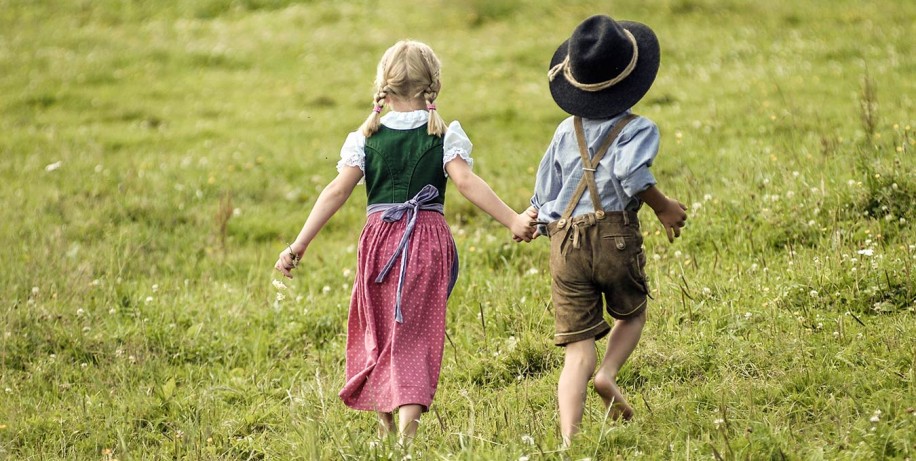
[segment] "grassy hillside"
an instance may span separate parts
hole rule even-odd
[[[913,459],[916,454],[916,134],[916,61],[913,40],[916,5],[910,2],[652,0],[643,2],[449,1],[108,0],[0,1],[0,300],[0,459],[444,459],[848,459]],[[431,44],[444,64],[439,110],[447,120],[459,119],[474,143],[475,169],[511,207],[527,207],[538,162],[563,114],[549,98],[546,63],[580,20],[595,12],[648,23],[660,36],[663,62],[654,88],[634,110],[659,124],[663,148],[653,169],[663,191],[691,206],[683,239],[669,245],[650,210],[642,210],[653,300],[643,340],[619,378],[638,415],[628,425],[606,422],[598,396],[590,394],[579,444],[560,454],[555,392],[563,351],[553,346],[546,239],[516,246],[507,232],[450,188],[446,212],[461,254],[462,276],[449,304],[448,335],[439,393],[409,450],[376,439],[374,415],[347,410],[335,395],[343,382],[345,322],[366,198],[360,188],[315,241],[296,277],[279,290],[272,284],[276,254],[295,236],[322,187],[334,176],[340,145],[369,113],[376,61],[390,44],[406,36]]]

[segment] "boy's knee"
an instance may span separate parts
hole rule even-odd
[[[593,370],[597,362],[597,354],[594,347],[594,340],[590,341],[582,341],[570,344],[566,346],[565,364],[568,366],[574,366],[578,368]]]

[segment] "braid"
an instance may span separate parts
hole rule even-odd
[[[380,88],[373,97],[373,102],[374,106],[372,111],[360,128],[360,132],[367,138],[379,130],[381,111],[385,105],[390,88],[385,82],[380,82],[379,87]]]
[[[446,130],[446,125],[441,116],[440,116],[434,103],[438,95],[438,91],[441,87],[441,84],[436,75],[436,79],[424,90],[423,97],[429,111],[428,134],[442,137]]]

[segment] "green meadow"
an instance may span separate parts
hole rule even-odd
[[[174,0],[0,0],[0,460],[287,459],[501,460],[604,459],[729,460],[916,459],[916,49],[916,3],[903,1],[655,0],[624,2],[518,0],[408,1]],[[683,238],[669,244],[650,209],[641,210],[652,297],[644,337],[618,379],[638,415],[628,424],[608,421],[596,393],[590,391],[580,437],[569,451],[560,451],[555,391],[563,352],[554,346],[547,238],[524,244],[450,188],[445,211],[459,249],[462,273],[449,305],[446,347],[438,393],[413,445],[405,447],[377,437],[374,414],[348,410],[335,395],[343,384],[347,310],[356,264],[355,246],[365,217],[365,194],[361,186],[316,239],[293,279],[276,286],[275,257],[294,239],[322,187],[335,176],[341,143],[369,115],[376,61],[394,41],[410,37],[430,44],[443,62],[443,89],[437,104],[446,121],[459,119],[474,143],[474,170],[517,211],[528,207],[538,163],[558,123],[567,116],[550,99],[546,75],[549,58],[582,19],[597,12],[650,24],[660,38],[663,62],[653,89],[633,110],[657,122],[663,137],[654,169],[661,190],[691,207]]]

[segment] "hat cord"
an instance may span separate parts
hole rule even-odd
[[[630,75],[635,68],[638,58],[638,46],[635,38],[629,30],[623,29],[623,30],[633,46],[633,51],[631,59],[628,65],[614,78],[603,82],[593,83],[582,83],[577,81],[572,74],[569,64],[569,53],[564,60],[549,70],[548,75],[550,81],[553,81],[558,73],[562,71],[565,78],[571,85],[579,89],[590,92],[600,91],[615,85]]]

